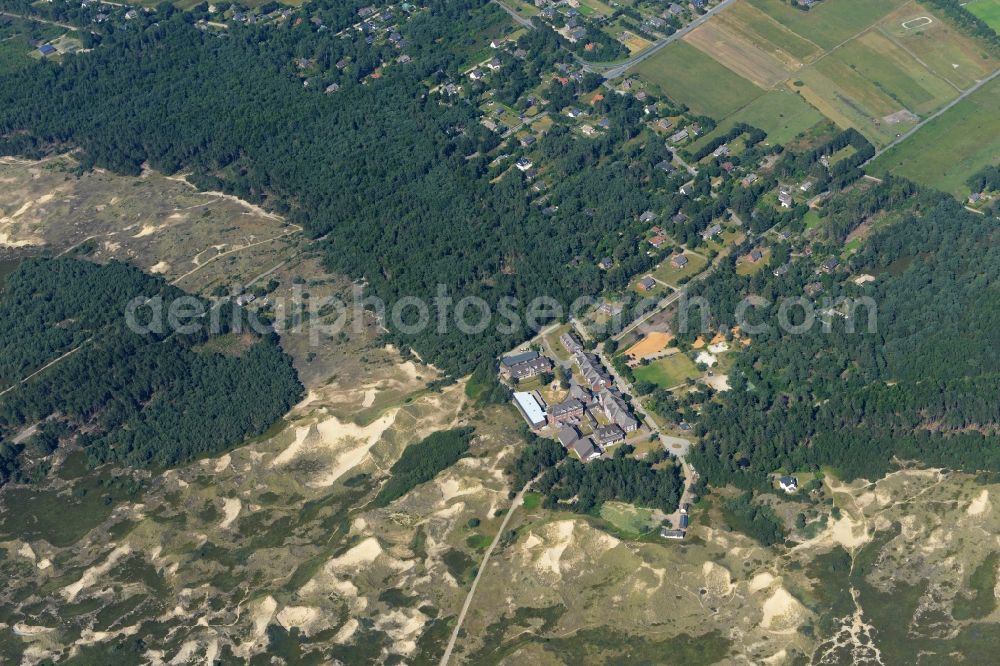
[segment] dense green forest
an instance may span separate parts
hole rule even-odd
[[[220,329],[213,335],[204,326],[189,334],[168,331],[140,334],[129,329],[124,312],[133,298],[180,297],[185,293],[126,264],[115,262],[102,266],[73,259],[26,259],[9,278],[0,297],[0,353],[11,390],[0,397],[0,436],[11,438],[24,427],[43,422],[39,432],[25,444],[6,444],[1,454],[0,482],[18,476],[25,448],[30,457],[43,456],[70,437],[86,448],[93,463],[115,462],[135,466],[165,468],[225,451],[266,430],[296,402],[302,391],[290,358],[281,351],[276,336],[251,334],[243,312],[230,302],[220,314]],[[76,350],[22,384],[19,379],[71,350]]]
[[[677,210],[676,184],[653,166],[670,154],[660,141],[621,147],[642,129],[643,105],[630,96],[609,95],[593,109],[610,119],[610,129],[591,141],[580,141],[559,118],[558,110],[601,82],[595,75],[566,85],[552,84],[545,93],[557,122],[532,151],[557,177],[543,207],[523,174],[506,164],[492,168],[486,155],[501,139],[479,123],[479,110],[469,102],[430,91],[442,82],[464,79],[460,71],[471,54],[470,37],[510,18],[487,0],[434,0],[399,26],[412,61],[387,67],[376,80],[368,75],[399,54],[391,45],[367,44],[362,32],[338,38],[335,31],[355,15],[312,4],[307,9],[327,30],[313,21],[232,25],[224,36],[195,29],[188,14],[143,16],[118,30],[103,29],[101,47],[54,63],[48,61],[0,79],[0,153],[34,155],[78,146],[83,162],[135,174],[145,162],[163,172],[191,171],[193,181],[276,209],[325,243],[329,268],[365,280],[373,292],[392,303],[407,295],[435,297],[439,283],[453,296],[478,295],[493,305],[514,297],[523,305],[541,293],[568,304],[581,295],[624,286],[629,276],[652,265],[649,257],[638,251],[638,215],[647,208]],[[445,335],[432,330],[398,338],[430,361],[454,374],[467,372],[526,336],[524,326],[502,335],[494,327],[471,337],[451,326]],[[520,38],[530,57],[505,64],[511,86],[523,86],[540,62],[559,58],[559,44],[538,30]],[[613,271],[598,271],[597,260],[610,254],[620,261]],[[331,81],[342,86],[337,94],[322,94]],[[334,63],[350,62],[341,72]]]
[[[512,481],[512,488],[516,490],[535,477],[539,477],[533,489],[545,495],[544,505],[548,508],[566,508],[582,513],[598,511],[604,502],[615,500],[672,513],[677,509],[683,488],[683,480],[678,466],[670,463],[671,455],[665,451],[648,454],[642,461],[631,456],[634,447],[623,444],[617,449],[613,458],[596,460],[585,464],[567,455],[566,450],[557,442],[525,432],[528,443],[506,470]]]
[[[1000,247],[996,220],[969,212],[951,198],[890,177],[882,184],[857,189],[832,206],[830,216],[853,216],[855,226],[876,212],[884,222],[843,268],[818,278],[809,262],[798,261],[780,278],[765,270],[752,277],[741,277],[727,264],[710,280],[692,290],[712,302],[712,325],[724,328],[732,324],[737,299],[755,293],[774,305],[757,308],[753,323],[772,323],[754,336],[754,343],[741,354],[730,379],[734,389],[707,403],[698,425],[706,443],[691,455],[696,468],[713,484],[734,483],[743,488],[770,488],[772,472],[832,466],[846,478],[882,476],[899,461],[910,460],[967,470],[1000,469],[1000,408],[995,391],[1000,375]],[[821,298],[870,296],[877,308],[876,325],[869,331],[869,307],[820,315],[827,325],[818,323],[803,334],[776,327],[778,302],[784,297],[801,297],[804,284],[818,279],[825,288]],[[876,281],[861,285],[845,279],[848,274],[873,274]],[[817,311],[837,307],[836,300],[819,301]],[[801,323],[805,314],[796,308],[791,324]],[[847,232],[837,228],[832,236],[841,238]]]
[[[470,441],[474,433],[474,427],[465,427],[451,430],[435,432],[422,440],[407,447],[399,459],[390,469],[391,476],[373,501],[376,506],[386,506],[420,484],[431,480],[440,472],[452,465],[468,453]]]

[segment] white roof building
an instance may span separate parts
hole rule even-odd
[[[525,418],[532,427],[540,427],[546,423],[546,413],[533,394],[528,392],[515,392],[513,395],[515,403]]]

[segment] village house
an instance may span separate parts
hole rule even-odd
[[[526,353],[513,356],[502,359],[500,365],[501,374],[507,378],[519,381],[530,378],[551,370],[553,366],[551,360],[534,352],[526,352]]]
[[[746,187],[751,185],[757,181],[758,177],[756,173],[751,173],[746,176],[741,181],[742,185]]]
[[[598,397],[602,408],[609,420],[616,424],[626,433],[634,431],[638,429],[639,425],[638,421],[633,417],[626,404],[619,394],[608,389],[605,389],[600,392]]]
[[[773,271],[773,275],[776,277],[780,277],[788,272],[790,268],[790,264],[787,263],[780,266]]]
[[[596,356],[582,352],[577,352],[574,357],[585,380],[592,390],[597,391],[603,390],[611,386],[612,382],[611,378],[602,367],[600,361]]]
[[[708,228],[702,233],[702,237],[705,241],[710,240],[722,232],[722,228],[720,224],[717,223],[712,225]]]
[[[716,158],[729,155],[730,150],[729,149],[728,144],[722,144],[713,151],[712,155]]]
[[[835,257],[831,257],[824,261],[821,265],[820,270],[825,273],[830,273],[834,271],[839,265],[839,261]]]
[[[539,399],[534,393],[524,392],[515,392],[513,395],[514,401],[517,408],[531,428],[536,429],[546,425],[546,415],[543,407]]]
[[[478,81],[482,80],[485,76],[484,72],[477,68],[476,68],[469,72],[468,76],[469,76],[470,80],[474,81]]]
[[[648,240],[649,244],[653,246],[654,248],[658,248],[666,242],[666,238],[662,235],[659,234],[652,237]]]
[[[559,339],[565,349],[572,354],[583,351],[583,345],[574,331],[568,331],[561,335]]]
[[[683,212],[679,211],[670,219],[676,224],[682,224],[688,220],[688,216]]]
[[[608,425],[600,426],[594,429],[593,438],[595,442],[603,448],[619,443],[624,441],[625,437],[624,432],[617,424],[610,424]]]
[[[670,129],[673,127],[673,123],[668,119],[662,118],[657,121],[657,125],[658,125],[660,129],[665,131]]]
[[[497,71],[501,69],[502,65],[501,60],[497,57],[493,57],[485,66],[492,71]]]
[[[672,257],[670,262],[672,267],[679,269],[684,268],[689,262],[688,258],[684,254],[680,254]]]
[[[787,493],[794,493],[798,486],[796,478],[788,475],[780,477],[779,481],[779,485],[781,489]]]
[[[668,141],[672,143],[678,143],[685,140],[689,137],[689,133],[687,129],[682,129],[669,137]]]
[[[580,439],[573,443],[572,448],[583,462],[588,462],[594,459],[599,458],[601,454],[600,450],[595,447],[591,438],[588,437]]]
[[[787,190],[779,191],[778,198],[780,203],[783,208],[791,208],[793,201],[791,195]]]
[[[557,430],[557,438],[564,448],[569,449],[575,441],[579,439],[579,433],[574,426],[564,425]]]
[[[515,164],[516,168],[523,172],[529,170],[533,165],[532,161],[525,157],[521,157]]]
[[[644,223],[649,223],[655,220],[658,216],[654,212],[647,210],[640,215],[639,220]]]
[[[536,139],[534,135],[529,134],[519,140],[520,145],[525,148],[529,147],[535,143]]]
[[[685,536],[684,530],[676,529],[670,529],[663,527],[660,532],[660,536],[665,539],[676,540],[683,540]]]
[[[582,386],[574,380],[570,383],[570,397],[577,399],[586,406],[593,404],[594,400],[593,393],[588,389]]]
[[[813,282],[808,284],[804,288],[804,292],[807,296],[811,297],[815,296],[823,291],[823,285],[818,282]]]
[[[650,291],[655,288],[656,284],[655,280],[650,276],[648,275],[638,281],[636,285],[639,290],[645,292]]]
[[[671,162],[665,159],[656,164],[655,168],[667,174],[672,173],[675,169]]]
[[[614,265],[613,259],[610,257],[603,257],[598,264],[598,267],[604,270],[610,270]]]
[[[813,187],[814,183],[811,179],[806,179],[799,187],[800,191],[807,192]]]
[[[578,400],[574,398],[570,398],[559,403],[550,406],[547,413],[547,417],[549,424],[578,423],[583,414],[584,408],[582,403]]]
[[[761,260],[763,256],[762,250],[756,248],[750,252],[748,256],[750,262],[755,263]]]

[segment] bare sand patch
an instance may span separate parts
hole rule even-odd
[[[794,631],[803,617],[805,609],[785,588],[779,587],[764,603],[762,608],[763,614],[761,626],[766,629],[777,632]]]
[[[312,629],[318,622],[321,618],[321,613],[319,609],[314,607],[300,606],[290,606],[282,608],[275,618],[279,624],[287,630],[297,628],[306,635],[310,634]]]
[[[165,273],[170,270],[171,267],[169,263],[161,260],[152,266],[149,270],[153,273]]]
[[[63,588],[59,593],[69,602],[73,602],[82,590],[95,584],[97,580],[111,570],[120,559],[131,552],[131,547],[126,544],[118,547],[113,550],[102,564],[91,567],[87,569],[78,581]]]
[[[754,576],[749,583],[749,588],[750,592],[757,592],[768,588],[775,582],[775,577],[771,574],[767,572],[763,572]]]
[[[242,507],[241,501],[237,498],[224,498],[224,519],[220,522],[219,527],[225,529],[231,526],[240,514]]]
[[[728,375],[720,374],[721,375],[705,376],[702,380],[706,385],[720,392],[730,390],[731,387],[728,380]]]
[[[326,568],[331,571],[342,569],[348,569],[357,568],[361,565],[371,564],[384,552],[376,537],[369,537],[350,549],[342,555],[329,561]]]
[[[983,489],[979,495],[971,502],[966,511],[967,515],[972,516],[977,516],[982,514],[991,508],[990,499],[988,490]]]
[[[703,565],[702,571],[705,582],[705,587],[709,593],[715,596],[728,596],[734,591],[735,587],[731,580],[731,573],[727,568],[710,561],[706,561]]]

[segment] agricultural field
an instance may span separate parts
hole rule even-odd
[[[694,150],[728,131],[738,123],[746,123],[767,132],[765,145],[784,144],[823,120],[824,116],[807,102],[802,96],[783,87],[777,87],[752,101],[723,119],[715,129],[697,140],[690,148]]]
[[[889,171],[962,197],[969,193],[965,180],[985,165],[1000,163],[1000,114],[996,113],[1000,105],[1000,77],[992,81],[923,127],[905,141],[878,157],[869,168],[869,173],[878,176]]]
[[[1000,67],[1000,55],[989,45],[965,34],[917,2],[852,0],[820,3],[805,13],[779,0],[740,0],[686,36],[683,44],[697,49],[743,81],[745,86],[721,96],[715,85],[707,92],[683,78],[688,72],[701,71],[698,81],[720,76],[712,72],[693,55],[677,48],[670,56],[674,72],[659,73],[659,86],[696,110],[720,120],[726,130],[740,120],[762,128],[778,143],[790,140],[824,115],[842,127],[855,127],[877,145],[883,147]],[[751,97],[744,83],[774,92]],[[736,107],[733,100],[742,93],[744,103]],[[729,78],[721,87],[728,90]]]
[[[701,373],[692,361],[684,353],[676,353],[671,355],[634,368],[634,374],[637,380],[650,382],[664,388],[671,388],[683,384],[686,380],[698,377]]]
[[[745,106],[765,92],[689,44],[679,41],[671,44],[637,66],[636,71],[648,82],[658,87],[670,98],[688,106],[696,113],[722,118]]]
[[[972,0],[965,5],[966,9],[987,23],[992,28],[996,31],[1000,32],[1000,0]]]
[[[807,12],[795,9],[782,0],[746,0],[754,7],[766,14],[802,39],[810,41],[824,50],[830,50],[847,41],[877,22],[891,11],[904,4],[907,0],[841,0],[825,1],[820,3]]]

